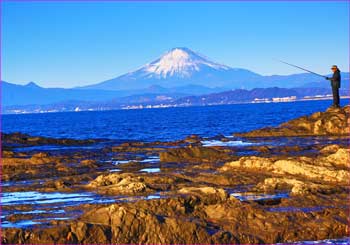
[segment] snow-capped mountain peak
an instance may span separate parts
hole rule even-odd
[[[144,75],[150,78],[152,77],[159,78],[166,78],[174,76],[179,77],[190,77],[194,72],[198,72],[203,69],[210,68],[216,70],[226,70],[231,69],[230,67],[216,63],[197,53],[187,48],[174,48],[166,53],[154,62],[148,64],[140,70],[144,71]]]
[[[148,63],[137,69],[112,79],[93,85],[85,87],[106,90],[127,90],[134,89],[136,90],[149,88],[151,86],[156,85],[165,88],[196,86],[211,88],[222,87],[230,88],[245,87],[249,87],[248,82],[254,79],[258,79],[260,75],[245,69],[233,68],[213,61],[205,56],[193,51],[189,48],[179,47],[170,50],[152,62]]]

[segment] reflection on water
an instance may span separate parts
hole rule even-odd
[[[271,207],[264,209],[271,212],[306,212],[304,213],[313,212],[322,211],[324,209],[329,207],[318,206],[312,207],[295,207],[291,206],[293,207]]]
[[[350,243],[350,237],[345,237],[347,238],[334,239],[330,239],[315,241],[302,241],[290,243],[283,243],[283,244],[329,244],[345,245],[349,245]],[[281,242],[277,244],[282,244]]]
[[[79,216],[84,211],[80,210],[75,210],[71,208],[83,204],[99,204],[121,202],[134,202],[140,200],[148,200],[166,198],[165,194],[156,193],[145,196],[114,196],[108,197],[99,195],[95,193],[86,192],[80,193],[68,193],[54,192],[48,193],[32,191],[26,192],[9,192],[1,193],[1,207],[2,205],[1,227],[15,227],[20,228],[48,224],[53,220],[64,220],[73,219]],[[9,220],[9,217],[16,217],[17,221]]]
[[[272,199],[276,199],[287,198],[289,197],[289,193],[285,193],[269,194],[261,194],[235,193],[231,193],[230,196],[232,196],[241,201],[260,201]]]
[[[120,169],[110,169],[109,172],[119,172],[123,170]]]
[[[44,204],[64,202],[74,202],[89,201],[94,200],[91,193],[61,193],[57,192],[47,193],[42,193],[34,191],[30,191],[26,192],[17,192],[1,193],[1,206],[13,205],[36,204]]]
[[[106,162],[110,162],[115,165],[124,164],[135,162],[142,163],[153,163],[160,162],[160,160],[159,156],[151,156],[142,160],[116,160],[108,161]]]
[[[160,168],[145,168],[140,170],[141,172],[154,173],[159,173],[161,171]]]

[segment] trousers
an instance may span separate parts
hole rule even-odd
[[[339,92],[339,88],[335,86],[332,86],[333,100],[333,105],[335,106],[339,106],[340,101]]]

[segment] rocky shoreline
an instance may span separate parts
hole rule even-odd
[[[34,137],[20,133],[2,134],[2,244],[90,244],[131,243],[156,244],[241,243],[245,244],[268,243],[291,243],[301,241],[313,241],[349,237],[350,152],[349,147],[350,119],[350,105],[340,109],[331,109],[287,122],[275,128],[267,128],[245,133],[237,133],[234,138],[219,136],[208,139],[193,135],[179,141],[169,142],[130,142],[118,143],[102,140],[80,140]],[[232,144],[239,137],[243,144]]]

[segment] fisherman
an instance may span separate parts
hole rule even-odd
[[[331,68],[332,72],[333,70],[333,75],[330,79],[330,77],[325,77],[326,79],[331,81],[331,84],[333,96],[333,103],[332,107],[336,108],[340,108],[339,102],[340,104],[339,93],[339,89],[341,85],[341,78],[340,71],[336,65],[333,65]]]

